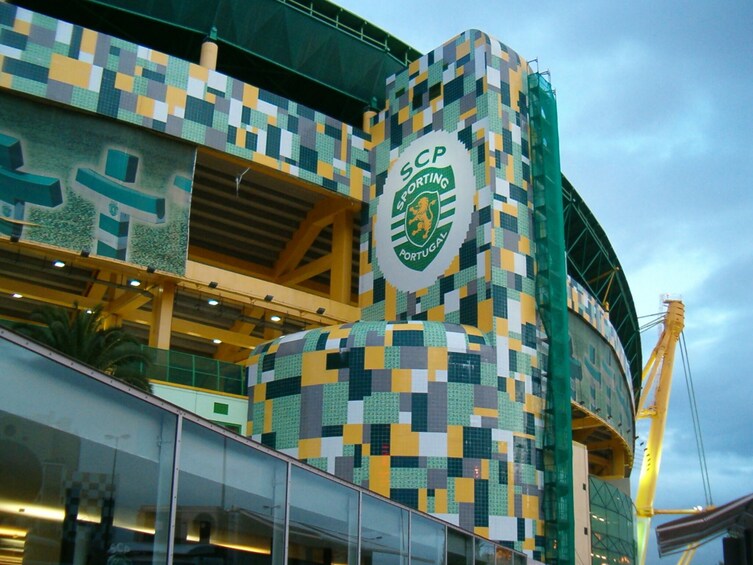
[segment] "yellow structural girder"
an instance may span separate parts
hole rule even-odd
[[[661,460],[664,435],[670,396],[676,345],[684,327],[684,304],[678,300],[666,300],[667,310],[665,314],[663,331],[643,371],[642,380],[642,393],[638,404],[637,419],[650,419],[649,433],[644,454],[635,502],[637,519],[637,563],[645,564],[647,544],[650,531],[651,518],[655,514],[654,501]],[[653,391],[653,398],[649,404],[650,392]]]

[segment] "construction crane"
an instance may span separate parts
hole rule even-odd
[[[637,519],[637,563],[643,565],[646,560],[646,553],[651,526],[651,520],[655,513],[654,502],[662,454],[663,442],[670,396],[676,347],[684,327],[684,304],[679,300],[667,300],[662,333],[644,368],[642,376],[642,392],[639,400],[636,419],[650,419],[650,426],[644,454],[635,502]],[[649,395],[653,389],[654,393],[653,398]],[[658,372],[659,378],[655,380]]]
[[[652,517],[657,514],[690,514],[702,511],[704,507],[698,506],[690,509],[660,510],[654,508],[654,500],[661,461],[663,441],[669,404],[676,347],[679,342],[683,363],[700,463],[707,508],[713,508],[710,486],[690,369],[683,335],[684,321],[684,304],[679,300],[664,300],[667,308],[662,320],[651,324],[663,323],[663,331],[642,373],[642,392],[639,400],[636,419],[646,419],[650,421],[648,434],[635,501],[637,521],[637,564],[645,565]],[[689,565],[699,545],[693,542],[686,548],[677,565]]]

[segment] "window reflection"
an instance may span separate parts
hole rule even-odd
[[[358,493],[354,490],[314,474],[301,468],[293,467],[291,473],[288,560],[289,565],[356,565],[357,541]]]
[[[447,555],[447,559],[448,565],[473,565],[474,555],[473,538],[469,535],[465,534],[453,529],[448,528]]]
[[[445,561],[445,526],[439,523],[416,514],[412,514],[411,519],[411,565],[444,565]]]
[[[364,495],[362,501],[361,554],[361,565],[407,565],[408,559],[408,512],[404,509],[370,496]]]
[[[175,529],[175,559],[182,562],[242,563],[263,565],[282,562],[287,464],[192,422],[184,421]]]
[[[168,529],[167,514],[153,510],[165,506],[170,497],[170,477],[177,417],[22,348],[0,341],[0,388],[3,392],[0,414],[0,565],[18,563],[89,565],[112,563],[119,559],[122,564],[166,562],[166,546],[155,532]]]

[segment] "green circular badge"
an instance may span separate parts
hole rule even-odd
[[[377,208],[375,231],[375,244],[378,264],[387,281],[401,291],[413,291],[429,286],[447,269],[465,239],[472,215],[474,194],[476,189],[472,165],[468,151],[455,135],[442,131],[426,134],[406,147],[399,157],[391,166]]]

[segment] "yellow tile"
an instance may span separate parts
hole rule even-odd
[[[530,246],[530,241],[528,237],[520,236],[518,245],[519,247],[519,251],[524,254],[528,255],[531,253]]]
[[[20,19],[16,19],[14,22],[13,29],[16,32],[28,36],[30,33],[31,27],[31,23],[27,21],[24,21]]]
[[[164,53],[157,51],[152,50],[150,54],[150,60],[155,63],[161,65],[168,65],[168,55]]]
[[[506,336],[509,334],[509,328],[508,330],[509,323],[507,319],[499,317],[496,317],[496,334]]]
[[[385,130],[385,121],[380,121],[372,126],[371,131],[372,139],[375,145],[380,142],[384,140]]]
[[[306,353],[302,359],[302,386],[308,386],[315,383],[309,381],[309,379],[316,379],[318,374],[326,372],[326,353],[324,352],[315,351]]]
[[[481,459],[481,479],[486,480],[490,479],[489,478],[489,463],[490,463],[488,459]]]
[[[513,252],[505,249],[500,249],[501,257],[501,265],[502,269],[507,271],[514,272],[514,256]]]
[[[117,72],[116,75],[115,84],[115,88],[124,91],[129,92],[133,92],[134,77],[132,76]]]
[[[321,456],[321,438],[309,438],[305,439],[300,439],[298,446],[299,450],[298,455],[299,459],[310,458],[317,458]]]
[[[176,107],[185,108],[186,102],[186,92],[183,90],[173,86],[167,85],[166,99],[168,106],[168,112],[171,114],[175,114]]]
[[[84,88],[88,88],[90,79],[91,65],[88,63],[69,58],[59,54],[54,53],[51,57],[49,79]]]
[[[0,87],[7,88],[11,88],[13,75],[8,74],[0,72]],[[0,69],[4,68],[3,67],[3,62],[5,58],[2,56],[0,56]]]
[[[419,112],[413,116],[412,121],[412,125],[411,127],[412,131],[417,131],[421,130],[424,126],[424,116],[423,112]]]
[[[447,362],[447,352],[445,348],[439,347],[428,347],[428,368],[431,374],[432,373],[437,370],[447,370],[448,365]]]
[[[419,452],[418,439],[418,434],[411,431],[411,424],[393,424],[391,428],[390,449],[391,455],[404,456],[417,456]]]
[[[478,526],[474,527],[474,529],[475,534],[483,537],[488,539],[489,537],[489,528],[487,527],[482,527]]]
[[[490,299],[480,302],[478,310],[478,328],[485,332],[491,332],[493,328],[493,301]]]
[[[332,164],[321,161],[318,161],[317,166],[317,173],[324,178],[329,179],[333,179],[334,175],[334,169]]]
[[[278,160],[258,152],[253,154],[253,161],[257,163],[277,170],[280,166],[280,162]]]
[[[360,445],[363,441],[363,431],[362,424],[345,424],[343,427],[343,443],[350,445]]]
[[[470,478],[463,478],[459,477],[454,479],[455,491],[455,502],[462,503],[474,503],[474,479]]]
[[[461,426],[452,425],[448,427],[447,439],[448,457],[461,458],[463,457],[463,427]]]
[[[399,110],[398,115],[398,122],[399,124],[403,124],[405,122],[409,119],[409,106],[405,106]]]
[[[369,477],[369,489],[384,496],[390,496],[390,456],[370,456],[369,463],[370,472]]]
[[[208,92],[205,96],[205,101],[209,102],[211,104],[215,104],[216,102],[216,95]]]
[[[189,75],[193,78],[195,78],[205,82],[208,80],[208,69],[197,64],[189,64]]]
[[[388,283],[385,289],[385,319],[387,320],[396,319],[396,289],[392,285]]]
[[[417,60],[412,61],[409,65],[408,73],[411,75],[419,71],[420,65],[420,59],[415,59]]]
[[[136,113],[143,116],[149,117],[153,117],[154,113],[154,100],[150,98],[145,96],[139,95],[137,99],[136,109]]]
[[[536,324],[536,306],[535,299],[533,296],[521,293],[520,295],[521,303],[521,317],[523,323],[529,323]]]
[[[435,489],[435,494],[434,498],[435,502],[435,513],[447,513],[448,504],[447,489]]]
[[[432,308],[428,310],[427,317],[428,321],[437,321],[441,322],[445,320],[444,314],[444,310],[443,306],[437,306]]]
[[[96,50],[96,44],[98,36],[98,33],[89,29],[84,29],[81,40],[80,49],[82,51],[89,54],[94,54]]]
[[[392,371],[391,388],[393,393],[408,393],[412,392],[412,378],[410,369],[396,369]]]
[[[349,189],[351,197],[360,201],[363,199],[363,170],[356,166],[349,166]]]
[[[365,349],[364,360],[364,369],[368,370],[375,369],[384,369],[384,364],[385,348],[383,347],[373,346]]]
[[[248,84],[244,84],[243,93],[243,104],[248,107],[252,108],[256,108],[258,104],[258,96],[259,92],[258,88]]]
[[[459,59],[466,55],[470,53],[471,45],[470,39],[465,41],[456,47],[456,59]]]
[[[486,408],[476,407],[473,409],[473,413],[478,416],[496,418],[498,415],[498,410],[493,408]]]
[[[322,134],[324,133],[325,129],[325,124],[321,123],[317,123],[316,125],[316,129],[317,133]]]
[[[266,400],[266,390],[267,386],[266,382],[261,384],[254,385],[253,390],[253,401],[256,403],[262,402]]]
[[[418,510],[424,512],[428,512],[428,500],[427,489],[423,488],[418,489]]]

